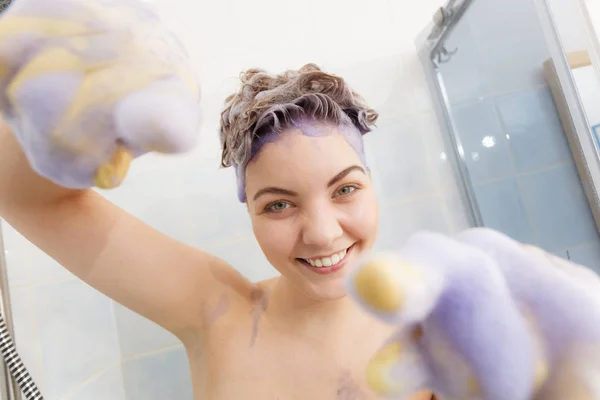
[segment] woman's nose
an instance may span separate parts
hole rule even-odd
[[[304,221],[303,231],[303,235],[302,239],[305,244],[323,248],[331,247],[335,240],[339,238],[343,235],[343,230],[335,213],[324,209],[320,209],[310,213]]]

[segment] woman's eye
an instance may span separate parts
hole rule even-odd
[[[278,201],[279,202],[274,202],[269,204],[265,209],[268,212],[279,212],[284,210],[291,206],[290,205],[290,204],[286,202]]]
[[[336,192],[336,196],[343,196],[348,195],[357,189],[355,186],[349,185],[341,188]]]

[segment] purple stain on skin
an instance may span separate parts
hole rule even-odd
[[[284,130],[286,134],[292,132],[298,132],[309,137],[319,137],[328,136],[334,134],[341,134],[358,154],[363,165],[368,170],[364,149],[364,144],[361,132],[354,125],[343,124],[335,126],[328,123],[305,119],[292,124],[289,128]],[[282,133],[276,130],[272,130],[256,137],[252,144],[251,154],[248,163],[257,155],[265,144],[277,141]],[[246,202],[245,185],[245,173],[246,165],[233,164],[236,175],[238,194],[238,199],[242,202]]]
[[[260,319],[261,315],[267,310],[268,306],[268,292],[258,288],[254,288],[250,294],[250,298],[253,305],[251,312],[253,321],[250,342],[250,346],[251,348],[255,345],[258,334]]]
[[[214,323],[227,312],[230,306],[230,302],[229,297],[224,293],[219,299],[216,305],[209,313],[206,319],[208,325],[212,325]]]
[[[365,399],[364,393],[362,392],[360,388],[353,379],[349,371],[345,371],[340,378],[338,384],[338,388],[336,392],[335,400],[361,400]]]

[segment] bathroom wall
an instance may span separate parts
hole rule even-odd
[[[449,62],[440,67],[469,174],[484,224],[504,232],[521,241],[538,245],[549,251],[600,271],[600,241],[549,89],[543,74],[543,63],[550,55],[533,2],[529,0],[476,0],[467,12],[448,42],[447,49],[458,51]],[[585,49],[587,45],[581,31],[570,25],[563,12],[560,19],[562,36],[566,48],[571,51]]]
[[[466,227],[465,214],[458,199],[454,177],[447,165],[427,86],[413,44],[415,36],[422,30],[441,1],[345,0],[286,2],[271,0],[204,2],[160,0],[159,4],[168,18],[177,28],[197,65],[203,84],[203,123],[199,146],[191,155],[173,157],[147,156],[136,162],[129,178],[122,188],[104,194],[119,205],[159,230],[180,240],[223,257],[251,279],[258,280],[274,275],[274,271],[264,259],[253,237],[244,206],[236,202],[233,171],[218,169],[219,158],[217,127],[220,108],[224,99],[236,85],[240,69],[262,67],[275,72],[313,62],[347,78],[382,115],[378,128],[366,138],[369,158],[382,204],[380,249],[397,245],[413,231],[424,228],[446,232]],[[49,400],[192,399],[184,350],[172,335],[110,300],[74,278],[8,226],[3,224],[18,349]]]
[[[590,21],[593,26],[596,35],[598,38],[600,31],[600,0],[578,0],[583,2],[588,13]]]

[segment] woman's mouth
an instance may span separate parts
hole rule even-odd
[[[320,274],[330,274],[338,271],[344,267],[355,244],[337,253],[324,257],[304,259],[305,258],[297,258],[301,263],[313,271]]]

